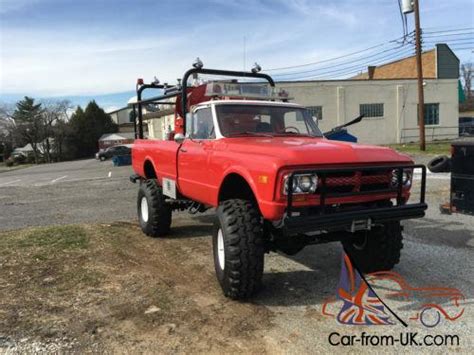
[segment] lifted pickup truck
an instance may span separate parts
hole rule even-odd
[[[388,148],[332,141],[325,138],[317,126],[317,122],[303,106],[287,102],[287,98],[275,95],[273,78],[257,71],[241,72],[206,69],[199,64],[186,72],[179,85],[144,84],[140,78],[137,87],[137,139],[132,148],[133,182],[140,182],[137,204],[139,222],[144,233],[153,237],[166,236],[170,231],[173,211],[188,209],[192,214],[216,207],[217,216],[213,233],[214,262],[217,278],[225,295],[234,299],[248,298],[258,290],[264,269],[264,253],[272,251],[281,251],[288,254],[295,254],[307,245],[340,241],[358,268],[364,272],[390,270],[399,262],[402,240],[401,220],[423,217],[427,206],[425,202],[425,166],[415,164],[409,157]],[[174,106],[175,127],[166,140],[143,139],[142,108],[151,103]],[[235,81],[189,85],[187,80],[200,74],[237,77],[253,80],[246,85]],[[422,171],[420,200],[409,204],[414,168]],[[150,88],[161,89],[161,96],[142,100],[142,91]],[[267,81],[270,93],[263,94],[261,81]]]

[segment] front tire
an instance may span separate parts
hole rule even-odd
[[[172,211],[170,206],[166,204],[162,189],[157,180],[153,179],[149,179],[140,184],[139,193],[138,191],[137,208],[139,221],[142,231],[147,235],[153,237],[158,237],[167,235],[169,233],[172,219]]]
[[[264,265],[263,227],[260,214],[257,208],[249,201],[233,199],[222,202],[217,209],[217,219],[214,227],[213,240],[214,263],[217,278],[225,296],[234,299],[245,299],[254,294],[260,288]]]
[[[362,272],[367,273],[379,271],[387,271],[392,269],[399,262],[401,251],[403,244],[402,228],[399,222],[388,222],[382,226],[376,227],[369,231],[364,231],[356,232],[356,236],[342,242],[344,249],[356,265]]]

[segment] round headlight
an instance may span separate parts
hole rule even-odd
[[[306,193],[313,193],[317,190],[318,176],[315,174],[304,174],[298,175],[298,174],[293,176],[292,187],[292,192],[297,194]],[[288,183],[289,177],[288,175],[284,177],[283,193],[288,195]]]
[[[310,176],[301,176],[299,180],[299,186],[303,193],[304,192],[308,192],[310,189],[312,185],[312,182]]]
[[[310,175],[302,175],[298,177],[298,186],[302,193],[312,193],[316,191],[317,185],[317,176],[314,174]]]
[[[402,173],[402,182],[403,186],[405,186],[409,187],[411,184],[411,179],[412,175],[410,170],[404,170]],[[398,185],[398,170],[393,170],[392,173],[391,183],[392,187],[397,187]]]

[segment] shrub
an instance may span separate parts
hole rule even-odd
[[[26,157],[24,162],[30,164],[36,163],[35,162],[35,160],[33,155],[29,155]]]

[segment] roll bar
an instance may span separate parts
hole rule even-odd
[[[138,85],[138,83],[136,88],[137,96],[137,102],[133,106],[133,110],[136,116],[136,106],[138,106],[138,133],[137,128],[136,119],[134,119],[134,126],[135,138],[143,139],[143,123],[142,104],[153,102],[172,97],[177,96],[180,92],[176,90],[177,86],[171,86],[163,84],[148,84]],[[147,89],[169,89],[170,91],[174,89],[173,94],[165,92],[165,95],[158,96],[144,100],[142,100],[142,92]],[[167,102],[163,104],[168,104]]]
[[[185,73],[182,80],[182,89],[181,104],[182,113],[184,121],[187,111],[187,94],[186,96],[187,89],[187,85],[189,77],[194,74],[204,74],[224,76],[238,77],[255,78],[266,79],[272,87],[276,87],[274,81],[269,75],[261,73],[248,72],[240,71],[232,71],[211,69],[201,68],[192,68]]]
[[[267,80],[271,87],[275,87],[275,82],[269,75],[257,72],[234,71],[210,69],[199,67],[195,67],[186,71],[182,79],[182,84],[170,86],[162,84],[145,84],[137,85],[136,89],[137,95],[137,102],[132,105],[135,113],[138,107],[138,133],[137,128],[136,119],[134,122],[135,138],[143,139],[143,125],[142,104],[154,102],[174,97],[181,96],[181,109],[183,121],[185,122],[187,110],[187,97],[188,81],[191,76],[195,74],[203,74],[234,77],[255,78]],[[165,93],[163,95],[154,97],[148,99],[142,100],[142,92],[147,89],[165,89]],[[174,104],[169,102],[164,102],[161,104]],[[184,123],[184,130],[186,126]]]

